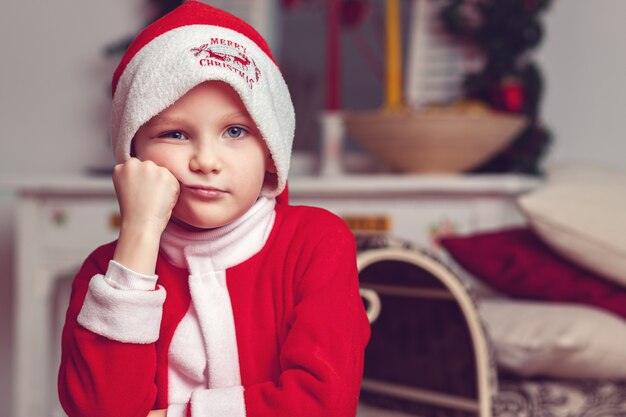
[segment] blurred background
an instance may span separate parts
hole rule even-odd
[[[623,50],[626,39],[626,3],[622,0],[555,0],[550,3],[537,1],[538,12],[528,14],[540,24],[541,33],[517,50],[522,61],[532,63],[538,73],[514,72],[500,74],[496,88],[464,83],[465,71],[485,64],[489,42],[454,32],[454,14],[448,22],[446,40],[449,77],[429,101],[409,104],[431,107],[435,112],[446,106],[462,110],[484,106],[527,116],[536,130],[514,148],[470,169],[474,172],[509,172],[540,176],[546,167],[565,162],[583,162],[626,169],[626,83],[626,55]],[[121,56],[119,49],[167,4],[144,0],[74,1],[60,0],[47,2],[1,2],[0,7],[0,37],[2,44],[0,87],[0,125],[4,125],[0,151],[0,177],[5,185],[29,179],[81,177],[88,175],[106,175],[113,165],[108,134],[111,75]],[[325,152],[321,120],[322,110],[376,110],[389,103],[389,79],[385,77],[385,63],[390,61],[384,38],[386,27],[385,3],[381,0],[345,2],[338,31],[339,61],[329,71],[328,2],[308,0],[279,0],[249,1],[240,0],[221,3],[242,14],[266,36],[290,88],[296,108],[297,120],[293,175],[323,177],[326,157],[338,158]],[[13,392],[12,374],[14,301],[15,213],[16,196],[9,185],[0,189],[0,401],[0,416],[11,416]],[[400,52],[404,73],[398,76],[409,87],[402,87],[405,97],[424,98],[429,88],[419,87],[418,65],[410,67],[411,52],[415,17],[410,11],[411,1],[400,1]],[[342,172],[375,174],[397,172],[374,156],[347,132],[341,144],[340,163]],[[336,90],[328,90],[329,72],[335,71]],[[335,102],[329,102],[329,94],[335,94]]]

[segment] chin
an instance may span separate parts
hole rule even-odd
[[[222,226],[223,224],[202,220],[183,218],[185,217],[172,216],[172,221],[176,224],[188,230],[195,231],[200,231],[212,229]]]

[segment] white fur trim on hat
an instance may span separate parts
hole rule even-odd
[[[120,163],[130,158],[131,142],[138,129],[152,118],[171,105],[194,87],[208,80],[219,80],[230,84],[238,94],[258,128],[266,143],[277,169],[277,183],[265,188],[262,193],[271,198],[281,193],[286,184],[295,127],[295,115],[288,88],[277,66],[257,44],[239,32],[220,26],[195,24],[175,28],[154,38],[139,50],[126,65],[118,81],[113,98],[111,127],[112,143],[116,159]]]

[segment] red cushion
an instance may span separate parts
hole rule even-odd
[[[515,228],[471,235],[444,237],[439,241],[458,264],[477,278],[483,281],[493,288],[511,296],[528,299],[573,302],[593,305],[626,317],[626,288],[608,281],[570,262],[556,253],[546,245],[528,228]]]

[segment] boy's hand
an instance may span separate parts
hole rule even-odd
[[[151,161],[141,161],[136,158],[132,158],[122,164],[115,166],[113,173],[113,181],[120,207],[122,220],[122,229],[131,227],[141,229],[148,232],[154,232],[160,235],[165,228],[171,216],[172,211],[177,201],[180,188],[178,181],[170,171],[157,165]]]
[[[113,181],[118,199],[122,219],[119,238],[116,247],[113,259],[126,267],[139,273],[150,275],[154,274],[161,236],[170,218],[178,198],[180,187],[178,181],[170,171],[149,161],[142,162],[134,157],[124,163],[116,166],[113,173]]]
[[[154,410],[150,411],[147,417],[166,417],[167,415],[167,410],[163,409],[161,410]]]

